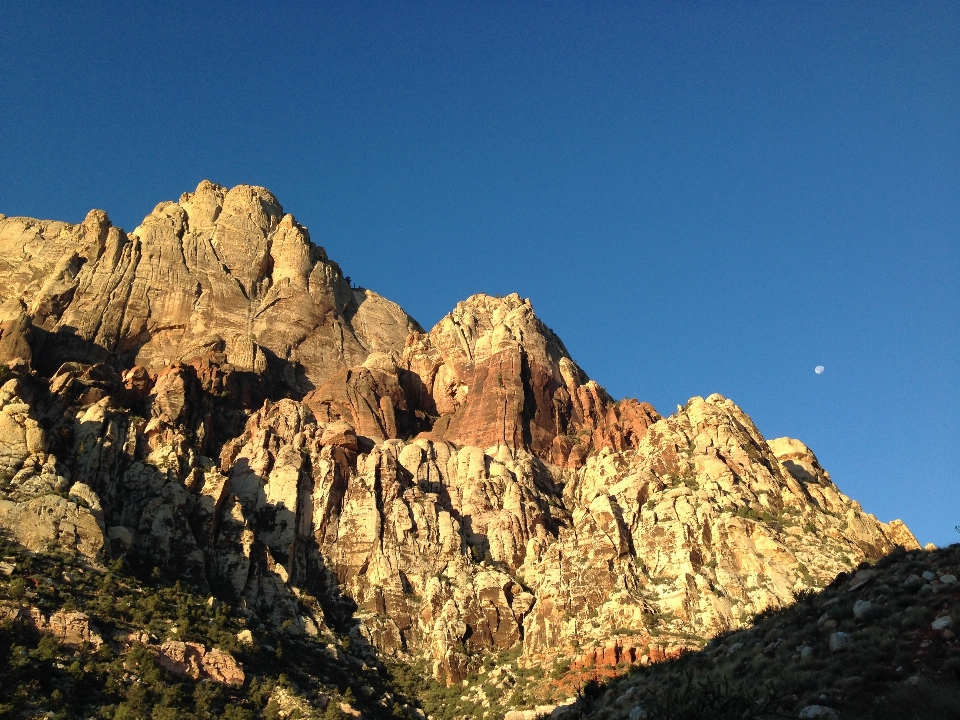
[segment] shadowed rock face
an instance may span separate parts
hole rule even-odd
[[[787,437],[767,442],[742,409],[720,395],[694,399],[667,419],[637,400],[614,401],[575,364],[558,338],[520,297],[471,296],[426,333],[396,305],[350,283],[268,191],[244,185],[230,190],[205,182],[175,203],[163,203],[129,236],[94,210],[81,225],[0,218],[0,359],[6,362],[0,387],[0,525],[33,550],[59,544],[95,558],[126,557],[130,563],[163,568],[292,632],[315,632],[326,623],[349,628],[385,653],[428,658],[437,677],[457,683],[489,653],[520,645],[530,663],[567,656],[581,663],[667,657],[686,645],[691,634],[705,636],[741,626],[750,616],[899,545],[917,546],[904,524],[879,522],[839,491],[808,447]]]

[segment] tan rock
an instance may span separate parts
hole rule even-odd
[[[195,680],[200,679],[203,674],[202,660],[206,650],[202,645],[195,643],[187,643],[179,641],[166,641],[158,648],[156,657],[158,666],[179,677],[185,677]]]
[[[51,634],[63,645],[71,649],[81,649],[85,644],[96,650],[103,646],[103,639],[86,614],[78,611],[58,611],[46,617],[37,607],[10,603],[0,603],[0,619],[24,622],[32,626],[38,632]]]
[[[49,616],[41,630],[50,632],[64,645],[71,648],[79,648],[85,643],[96,649],[100,648],[104,641],[94,626],[90,623],[89,616],[81,612],[59,611]]]
[[[920,549],[920,545],[913,534],[901,520],[895,519],[889,523],[886,529],[886,534],[894,545],[898,545],[904,547],[907,551]]]
[[[64,360],[96,361],[119,355],[139,365],[158,370],[189,353],[214,327],[226,341],[226,355],[244,371],[264,372],[271,354],[289,367],[285,382],[299,391],[317,385],[338,370],[362,363],[369,351],[401,351],[408,332],[420,328],[398,306],[369,291],[351,289],[336,264],[330,262],[322,249],[310,243],[308,232],[281,208],[275,197],[263,188],[242,185],[229,190],[204,181],[194,193],[185,193],[177,203],[160,203],[130,235],[112,226],[105,213],[93,210],[80,226],[10,217],[0,221],[0,255],[18,260],[0,267],[0,304],[22,299],[26,317],[55,335],[42,360],[51,371]],[[72,328],[70,336],[58,337],[60,328]],[[4,337],[15,330],[0,335],[0,351],[4,351]]]
[[[167,641],[155,649],[157,664],[169,672],[180,677],[186,677],[194,680],[207,679],[223,684],[235,686],[242,686],[246,678],[241,667],[229,652],[218,649],[206,650],[203,645],[196,643],[173,641]]]
[[[232,686],[243,686],[245,679],[245,675],[240,665],[229,652],[214,648],[204,654],[202,661],[202,667],[205,674],[212,680],[219,683]]]
[[[17,354],[17,378],[0,387],[0,524],[27,548],[72,547],[91,557],[130,555],[147,567],[154,565],[245,607],[287,633],[321,633],[313,619],[357,609],[356,646],[428,661],[436,677],[455,684],[480,667],[484,655],[522,645],[526,664],[567,656],[581,667],[661,660],[681,652],[684,644],[656,638],[713,635],[743,626],[752,616],[895,548],[919,546],[902,522],[881,523],[840,491],[809,448],[789,437],[767,441],[740,407],[718,395],[692,399],[668,419],[638,400],[615,401],[579,367],[522,297],[474,295],[425,333],[396,304],[356,287],[265,189],[243,185],[229,190],[205,181],[174,203],[162,203],[129,235],[112,226],[105,213],[94,211],[79,225],[0,217],[0,359]],[[230,655],[191,643],[169,642],[156,649],[159,663],[182,676],[242,684],[244,672]],[[27,359],[40,371],[27,382]]]
[[[16,503],[0,499],[0,526],[9,531],[15,540],[31,551],[41,552],[57,546],[77,551],[90,558],[99,557],[104,545],[104,535],[97,518],[87,509],[56,495],[45,495],[22,503]]]
[[[16,297],[8,301],[9,310],[0,309],[0,363],[7,365],[13,361],[22,361],[29,365],[32,360],[32,348],[30,343],[33,335],[32,321],[22,303]]]
[[[322,696],[318,699],[315,706],[299,695],[291,688],[277,686],[270,697],[271,702],[275,705],[280,718],[310,718],[319,717],[319,713],[326,709],[330,701],[328,697]]]

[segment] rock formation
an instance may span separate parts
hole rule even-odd
[[[104,212],[92,211],[80,225],[16,218],[0,218],[0,360],[6,363],[0,399],[0,525],[31,550],[60,545],[97,560],[116,559],[172,573],[293,633],[315,633],[327,624],[344,627],[385,654],[429,659],[436,677],[457,683],[489,653],[521,646],[525,663],[568,657],[581,663],[657,660],[699,639],[739,627],[758,611],[792,602],[795,592],[827,583],[837,573],[916,541],[902,523],[882,524],[839,491],[807,446],[787,437],[767,442],[742,409],[720,395],[693,399],[669,418],[637,400],[615,401],[577,366],[558,337],[537,318],[528,299],[474,295],[426,332],[394,303],[351,283],[268,191],[246,185],[227,190],[206,181],[175,203],[162,203],[130,234],[112,226]],[[164,646],[159,655],[227,683],[239,678],[195,649]]]
[[[400,350],[409,331],[420,329],[399,307],[369,291],[353,291],[338,267],[265,189],[244,185],[227,190],[206,181],[177,201],[160,203],[130,235],[113,226],[104,211],[92,210],[79,226],[9,217],[0,222],[0,323],[4,323],[3,349],[15,353],[30,333],[41,371],[54,372],[62,362],[107,363],[118,369],[138,365],[153,371],[217,350],[236,371],[263,375],[268,369],[276,386],[303,394],[338,370],[362,363],[370,351]]]
[[[39,632],[51,634],[60,644],[72,649],[78,649],[86,645],[95,650],[103,646],[103,639],[86,614],[74,611],[59,611],[46,616],[35,606],[20,606],[9,603],[0,603],[0,620],[19,620],[27,623]]]
[[[156,654],[158,665],[176,676],[187,677],[195,680],[203,678],[227,685],[243,685],[245,677],[244,672],[234,658],[227,652],[217,649],[208,650],[198,643],[190,643],[175,641],[166,641],[158,648],[151,648]]]

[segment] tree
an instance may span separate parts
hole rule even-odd
[[[19,604],[25,596],[26,592],[25,582],[24,582],[23,578],[19,577],[12,579],[7,589],[7,597],[15,601]]]

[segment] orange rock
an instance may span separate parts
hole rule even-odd
[[[157,651],[157,664],[169,672],[180,677],[186,677],[197,680],[203,675],[202,662],[205,649],[201,644],[176,641],[167,641],[162,644]]]
[[[202,656],[202,664],[203,670],[210,679],[223,684],[234,686],[242,686],[245,680],[245,675],[241,666],[230,653],[219,649],[212,649]]]
[[[196,680],[204,678],[226,685],[241,686],[246,678],[241,666],[229,652],[218,649],[205,650],[203,645],[196,643],[173,641],[167,641],[155,650],[158,665],[171,673],[180,677],[186,677]]]

